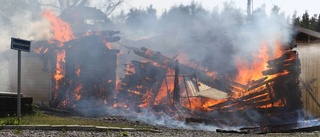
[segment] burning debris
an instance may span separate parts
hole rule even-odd
[[[252,80],[249,84],[244,85],[224,79],[216,78],[211,78],[210,82],[208,82],[209,75],[204,73],[201,75],[202,71],[178,63],[179,69],[173,65],[175,60],[164,57],[159,52],[155,52],[145,48],[137,49],[129,48],[134,51],[134,53],[160,65],[165,65],[165,68],[175,69],[175,73],[180,72],[195,74],[188,77],[189,79],[187,83],[185,74],[178,75],[184,78],[182,79],[175,76],[174,84],[170,91],[167,92],[174,105],[180,105],[180,99],[182,100],[181,105],[188,110],[190,117],[185,117],[188,122],[204,122],[212,124],[219,124],[243,126],[245,120],[249,126],[258,123],[265,124],[275,122],[279,122],[280,119],[286,122],[296,121],[302,114],[301,110],[302,104],[300,97],[301,92],[298,86],[299,82],[298,78],[300,73],[300,63],[297,52],[290,50],[285,50],[283,55],[276,59],[268,61],[268,70],[263,71],[264,77],[257,80]],[[200,91],[196,81],[208,84],[210,90]],[[266,116],[257,120],[250,119],[251,115],[247,115],[246,113],[256,113],[260,116]],[[238,114],[243,117],[238,122],[238,118],[232,117],[234,114]],[[204,95],[206,91],[210,95]],[[274,121],[272,121],[273,118],[278,118]],[[287,115],[292,113],[292,117]],[[265,121],[265,119],[269,119],[269,121]],[[177,80],[181,83],[175,81]]]
[[[234,76],[222,75],[213,70],[181,61],[181,57],[170,58],[158,52],[144,47],[138,48],[121,44],[117,49],[111,47],[110,43],[119,41],[121,37],[115,36],[121,32],[108,30],[102,31],[91,31],[74,34],[69,24],[54,16],[47,10],[44,15],[49,21],[54,34],[53,39],[33,42],[34,52],[40,56],[44,63],[43,71],[49,71],[52,75],[52,87],[50,103],[51,107],[77,111],[85,113],[92,111],[103,114],[114,114],[113,112],[125,114],[138,114],[147,111],[158,116],[164,115],[176,120],[188,123],[202,123],[223,129],[231,127],[250,128],[257,132],[266,131],[256,127],[262,127],[294,123],[300,120],[303,115],[302,111],[301,92],[299,88],[299,76],[301,72],[299,56],[297,52],[292,49],[296,46],[291,44],[285,45],[278,44],[276,50],[271,55],[267,45],[262,44],[258,53],[253,60],[253,65],[243,60],[238,60],[234,63],[239,72]],[[132,60],[124,65],[124,77],[119,78],[117,72],[120,49],[124,47],[132,51],[145,60]]]

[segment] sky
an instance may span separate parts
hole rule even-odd
[[[212,10],[213,8],[218,6],[220,10],[223,6],[223,2],[234,2],[235,6],[240,8],[244,10],[244,12],[246,12],[247,4],[247,0],[125,0],[125,2],[122,6],[122,7],[125,11],[133,7],[135,7],[139,8],[139,7],[143,8],[147,7],[152,4],[155,9],[157,9],[158,13],[156,14],[160,15],[165,9],[169,9],[172,5],[189,4],[193,1],[198,2],[196,3],[201,3],[203,7],[209,10]],[[297,15],[300,16],[307,10],[309,14],[309,15],[320,14],[320,1],[318,0],[253,0],[253,9],[255,9],[264,5],[266,6],[267,11],[271,11],[271,8],[275,5],[279,6],[281,11],[285,13],[285,15],[289,16],[293,15],[295,11],[297,11]]]

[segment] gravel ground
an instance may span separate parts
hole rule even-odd
[[[186,130],[182,130],[166,129],[167,130],[163,130],[159,133],[149,132],[143,132],[137,131],[133,132],[119,131],[96,132],[73,131],[52,131],[30,130],[1,130],[0,132],[0,136],[3,137],[107,137],[105,136],[112,137],[130,136],[133,137],[159,137],[163,136],[174,137],[199,137],[220,136],[241,137],[241,136],[246,137],[255,137],[259,136],[264,137],[277,137],[281,136],[286,137],[293,137],[291,136],[300,137],[318,137],[320,136],[320,132],[316,131],[317,132],[303,133],[280,133],[258,134],[248,134],[226,133],[220,133],[201,131]]]
[[[160,132],[140,131],[107,131],[103,132],[93,131],[83,131],[61,130],[26,130],[10,129],[6,129],[0,130],[0,137],[119,137],[123,136],[136,137],[160,137],[164,136],[169,137],[204,137],[219,136],[242,137],[280,137],[278,136],[287,137],[320,137],[320,131],[308,132],[286,133],[279,133],[257,134],[253,134],[231,133],[220,133],[215,132],[194,130],[176,129],[169,128],[158,126],[152,126],[146,123],[138,121],[132,121],[122,117],[118,116],[111,116],[95,118],[91,118],[78,116],[66,116],[70,117],[82,119],[87,119],[103,121],[107,123],[114,123],[127,125],[133,128],[138,128],[142,126],[149,127]]]

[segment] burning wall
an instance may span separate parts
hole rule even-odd
[[[112,103],[113,95],[114,90],[115,92],[116,80],[116,76],[117,56],[118,50],[114,50],[108,49],[98,36],[92,35],[94,36],[89,36],[79,39],[69,41],[64,44],[70,47],[65,50],[65,62],[59,65],[63,65],[64,77],[60,79],[55,83],[54,87],[59,87],[54,89],[53,94],[54,94],[54,98],[52,102],[52,107],[56,107],[62,104],[58,103],[65,103],[63,107],[85,107],[83,108],[89,107],[93,104],[98,106],[107,104],[107,102]]]

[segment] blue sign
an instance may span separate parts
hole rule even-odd
[[[11,49],[24,51],[26,52],[30,52],[30,49],[31,41],[21,39],[15,38],[11,38]]]

